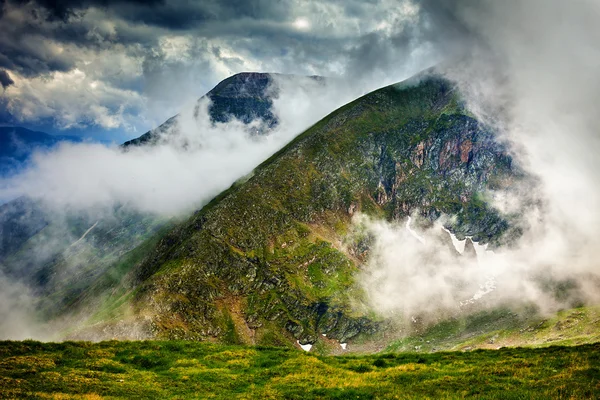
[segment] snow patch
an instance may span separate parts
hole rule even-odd
[[[298,340],[297,343],[303,350],[308,352],[309,351],[311,350],[312,346],[313,345],[309,343],[309,344],[302,345]]]
[[[493,253],[492,251],[488,252],[487,250],[488,244],[482,245],[479,244],[479,243],[472,240],[472,237],[469,236],[465,238],[467,238],[471,240],[473,244],[477,257],[478,261],[480,261],[487,255],[486,253]]]
[[[475,303],[475,302],[496,289],[496,281],[494,276],[488,276],[484,284],[480,286],[479,290],[469,299],[458,303],[462,306]]]
[[[99,220],[98,220],[87,230],[85,232],[79,239],[70,245],[70,247],[74,246],[85,238],[88,234],[90,232],[96,227],[99,222]]]
[[[419,235],[418,234],[417,232],[413,230],[410,226],[412,219],[409,215],[406,224],[406,228],[410,234],[423,244],[427,243],[426,242],[424,238]]]
[[[486,295],[496,290],[496,279],[495,275],[490,274],[485,278],[485,282],[480,286],[478,291],[469,299],[460,302],[459,305],[464,306],[468,304],[472,304]],[[487,249],[489,244],[481,245],[477,242],[473,242],[471,238],[472,237],[468,237],[472,242],[477,256],[477,261],[480,266],[485,264],[481,263],[487,258],[494,257],[497,255],[492,251]]]
[[[463,254],[465,247],[466,243],[466,239],[460,240],[449,230],[444,227],[441,228],[450,235],[454,247],[458,253]]]
[[[450,235],[453,244],[456,251],[463,255],[467,239],[470,239],[473,244],[476,254],[478,262],[482,260],[495,252],[487,250],[488,244],[481,245],[477,242],[473,241],[472,236],[466,236],[464,240],[460,240],[449,230],[444,227],[441,228]]]

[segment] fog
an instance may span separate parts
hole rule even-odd
[[[0,337],[18,339],[29,337],[40,339],[57,339],[56,333],[35,318],[48,295],[85,277],[91,267],[100,271],[122,254],[137,246],[154,227],[140,218],[139,214],[150,216],[158,224],[171,218],[184,218],[242,177],[304,130],[333,110],[378,86],[378,81],[365,79],[355,85],[349,85],[337,78],[322,79],[285,75],[274,75],[268,91],[273,99],[272,111],[279,123],[274,128],[265,132],[262,119],[246,124],[233,118],[225,123],[212,123],[209,114],[210,100],[206,97],[188,104],[168,127],[160,130],[159,140],[153,145],[123,147],[89,143],[64,143],[54,149],[34,153],[28,166],[19,174],[0,181],[0,198],[14,198],[21,196],[32,199],[38,218],[19,218],[20,224],[31,224],[26,230],[33,232],[48,224],[42,235],[27,243],[29,250],[19,256],[17,273],[0,277],[0,284],[7,287],[24,287],[17,299],[12,291],[0,291],[0,302],[10,306],[0,309]],[[57,261],[61,270],[51,270],[50,283],[38,283],[39,271]],[[118,235],[131,228],[131,220],[142,235],[117,236],[109,243],[103,243],[102,235]],[[93,236],[100,229],[99,240]]]
[[[162,133],[162,138],[156,146],[132,146],[126,151],[119,147],[88,143],[76,144],[64,144],[54,151],[35,153],[30,166],[22,173],[0,183],[0,198],[13,198],[23,195],[41,199],[57,209],[87,209],[124,204],[138,211],[167,215],[179,215],[199,207],[256,166],[302,131],[330,112],[359,95],[367,88],[346,86],[335,80],[330,80],[326,83],[305,77],[274,75],[274,113],[279,121],[277,128],[265,135],[251,134],[262,121],[256,121],[248,126],[234,119],[226,123],[211,123],[208,111],[210,100],[205,98],[186,106],[178,116],[176,124]]]
[[[437,242],[422,245],[407,233],[405,226],[375,221],[357,221],[374,235],[374,246],[362,280],[372,305],[384,314],[409,318],[413,315],[448,311],[461,312],[461,305],[493,278],[494,290],[477,301],[483,306],[494,307],[503,304],[534,303],[543,314],[582,303],[593,304],[600,300],[599,232],[600,204],[600,120],[596,110],[600,100],[600,46],[600,26],[596,23],[600,12],[600,3],[591,1],[534,1],[453,1],[443,11],[452,16],[450,25],[439,24],[440,33],[461,26],[463,46],[452,60],[438,67],[438,71],[456,83],[471,112],[498,132],[499,140],[508,141],[515,162],[536,179],[537,184],[513,188],[508,192],[491,194],[499,211],[521,211],[520,222],[525,232],[511,248],[495,249],[495,254],[475,259],[454,256]],[[436,227],[419,233],[425,237],[440,235],[442,220]]]

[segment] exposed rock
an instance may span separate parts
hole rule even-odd
[[[471,238],[467,238],[466,240],[465,247],[463,253],[462,252],[463,257],[470,258],[476,258],[477,256],[475,248]]]
[[[208,113],[212,122],[229,122],[233,117],[248,125],[257,120],[262,121],[262,125],[257,128],[256,134],[265,134],[277,126],[278,120],[272,109],[273,103],[273,97],[278,95],[276,76],[291,78],[295,76],[268,73],[245,72],[234,75],[222,81],[197,102],[205,98],[211,99]],[[134,145],[149,145],[156,144],[161,136],[177,129],[178,123],[178,115],[168,119],[165,123],[135,139],[123,143],[124,148]],[[193,117],[198,118],[200,105],[196,105]],[[317,81],[325,80],[321,76],[309,77]]]

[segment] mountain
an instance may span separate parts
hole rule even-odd
[[[298,79],[307,78],[290,75],[259,73],[239,73],[224,80],[203,97],[211,99],[210,116],[214,122],[227,122],[232,116],[248,124],[260,118],[266,127],[273,128],[278,122],[272,111],[272,97],[277,95],[277,85],[274,78]],[[0,207],[0,261],[17,250],[28,240],[48,224],[51,216],[48,210],[44,210],[41,202],[22,197],[14,200]],[[62,141],[80,141],[79,138],[67,136],[54,136],[17,127],[0,127],[0,172],[4,166],[6,171],[26,161],[34,149],[48,149]],[[174,116],[157,128],[135,139],[124,143],[123,147],[153,143],[158,140],[160,133],[177,124],[178,116]],[[89,227],[96,221],[92,218],[84,218],[85,222],[80,222],[82,226]],[[309,77],[308,79],[320,80],[320,77]]]
[[[21,127],[0,127],[0,176],[4,176],[12,174],[19,171],[35,150],[47,150],[55,146],[61,142],[80,142],[81,138],[70,136],[59,136],[31,130]]]
[[[475,242],[495,244],[512,226],[482,199],[486,189],[505,188],[521,176],[504,146],[496,140],[494,133],[475,119],[464,107],[460,95],[451,83],[433,74],[424,74],[408,81],[377,90],[338,109],[310,128],[191,217],[145,249],[146,256],[122,261],[120,272],[123,277],[118,295],[112,296],[74,337],[85,338],[134,337],[207,340],[231,343],[276,344],[311,344],[323,337],[342,343],[359,335],[369,337],[384,329],[388,323],[365,307],[356,307],[366,296],[355,283],[355,276],[368,257],[369,239],[351,236],[353,215],[360,213],[390,220],[401,220],[416,212],[424,224],[444,214],[457,216],[447,227],[458,237],[471,236]],[[126,264],[131,268],[128,272],[121,267]]]
[[[70,310],[73,302],[114,284],[119,281],[105,275],[109,266],[114,265],[123,256],[143,243],[172,222],[168,219],[134,211],[121,205],[110,210],[92,211],[57,210],[47,206],[40,200],[22,197],[0,206],[0,273],[24,283],[32,290],[38,301],[38,310],[43,318],[50,318]],[[211,114],[214,121],[225,122],[232,116],[246,123],[261,119],[267,130],[275,127],[278,122],[271,110],[273,96],[277,96],[278,87],[274,80],[321,79],[287,75],[252,73],[242,73],[229,78],[220,83],[206,96],[212,99]],[[10,138],[10,146],[0,148],[0,154],[17,154],[12,149],[18,141],[13,138],[27,138],[27,143],[37,143],[38,148],[43,144],[48,148],[66,138],[48,135],[19,128],[10,128],[3,131],[7,135],[0,137]],[[158,133],[177,123],[177,115],[160,127],[135,140],[125,143],[123,147],[153,143],[158,140]]]
[[[324,82],[325,78],[317,76],[308,77],[273,73],[242,72],[234,75],[222,81],[197,102],[206,99],[210,100],[208,111],[212,123],[225,123],[235,118],[247,124],[260,120],[260,125],[256,130],[256,134],[264,134],[279,124],[277,118],[273,111],[273,98],[278,96],[279,88],[278,82],[283,79],[298,81],[302,79],[309,79],[319,82]],[[177,128],[179,114],[168,119],[165,123],[135,139],[126,142],[122,145],[126,147],[134,145],[155,144],[163,134]],[[198,116],[198,104],[195,110],[195,115]]]
[[[122,256],[136,247],[166,224],[168,220],[118,207],[108,212],[104,211],[96,214],[78,211],[60,211],[47,208],[42,202],[23,197],[0,206],[0,276],[24,284],[35,298],[37,311],[43,319],[51,318],[62,311],[68,310],[72,302],[112,265]]]

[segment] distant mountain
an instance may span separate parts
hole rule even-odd
[[[352,307],[363,295],[354,278],[368,258],[369,241],[347,236],[352,228],[352,216],[357,212],[397,222],[416,212],[423,221],[433,221],[443,214],[456,216],[448,227],[459,237],[469,236],[482,243],[496,242],[511,225],[481,198],[486,189],[506,188],[521,177],[506,149],[496,138],[494,133],[465,110],[460,94],[450,82],[438,76],[426,74],[406,82],[377,90],[338,109],[310,128],[240,181],[165,235],[155,237],[154,241],[135,256],[120,263],[121,291],[109,297],[85,328],[72,337],[87,338],[160,338],[220,341],[228,343],[279,344],[315,344],[324,338],[342,343],[362,335],[367,338],[385,328],[386,322],[369,310]]]
[[[261,121],[256,133],[260,134],[265,133],[277,126],[278,121],[273,112],[273,98],[279,94],[278,79],[288,79],[292,80],[311,79],[317,82],[325,82],[325,78],[317,76],[310,77],[270,73],[245,72],[236,74],[222,81],[198,101],[207,98],[211,101],[208,111],[211,121],[225,123],[235,118],[246,124],[256,121]],[[162,134],[178,126],[177,115],[172,117],[158,127],[135,139],[125,142],[122,146],[127,147],[132,145],[153,144],[157,142]]]
[[[46,216],[39,205],[33,200],[26,197],[21,197],[6,204],[0,205],[0,265],[4,258],[16,251],[28,240],[42,230],[47,224]]]
[[[92,213],[75,211],[49,209],[41,202],[22,197],[0,206],[0,273],[26,285],[40,300],[38,311],[45,317],[52,317],[62,310],[68,309],[71,303],[124,254],[132,250],[166,224],[167,220],[129,210],[124,207],[117,207],[109,212]]]
[[[0,176],[5,176],[19,171],[35,150],[46,150],[55,146],[61,142],[80,142],[81,138],[70,136],[59,136],[31,130],[21,127],[0,127]]]
[[[107,288],[114,289],[122,276],[118,270],[106,273],[109,267],[117,265],[123,256],[148,240],[152,243],[155,233],[172,223],[162,218],[118,207],[108,213],[97,214],[88,212],[61,210],[60,214],[44,205],[42,201],[22,197],[0,206],[0,273],[25,283],[40,298],[39,309],[43,317],[50,317],[72,309],[72,304],[90,298],[97,301],[94,296]],[[261,119],[266,130],[273,128],[278,122],[272,112],[272,96],[277,94],[277,87],[273,83],[274,74],[244,73],[229,78],[220,83],[207,95],[212,100],[211,117],[218,122],[227,122],[232,116],[246,123]],[[16,160],[11,166],[27,160],[32,149],[50,148],[63,140],[77,141],[77,138],[54,136],[21,128],[1,128],[3,133],[0,155],[9,154]],[[123,146],[154,144],[161,133],[178,121],[174,116],[163,125],[137,139],[127,142]],[[128,258],[121,268],[131,268]],[[133,252],[127,257],[138,257],[139,253]],[[303,79],[321,79],[314,77],[297,77]],[[294,79],[291,75],[280,75],[285,78]]]

